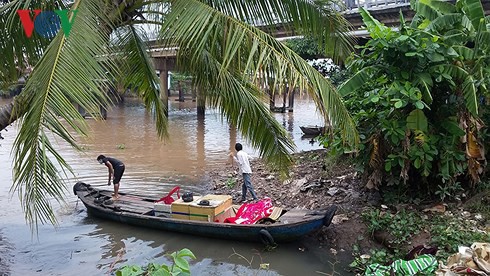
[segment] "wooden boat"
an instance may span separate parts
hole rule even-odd
[[[158,199],[134,194],[120,193],[120,199],[113,201],[111,197],[112,191],[97,189],[80,181],[73,186],[73,191],[84,204],[89,214],[101,218],[133,225],[208,237],[244,241],[261,242],[267,245],[272,245],[278,242],[292,241],[330,224],[337,208],[334,204],[326,210],[318,211],[294,209],[290,210],[283,210],[281,216],[274,222],[269,221],[265,224],[255,224],[249,225],[189,220],[155,216],[154,203]]]
[[[317,136],[323,133],[324,131],[324,127],[318,126],[300,126],[300,128],[303,132],[305,135],[312,136]]]

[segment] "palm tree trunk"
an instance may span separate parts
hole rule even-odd
[[[12,116],[13,111],[14,101],[10,102],[12,103],[7,104],[0,108],[0,130],[2,130],[6,128],[6,127],[17,119]]]
[[[25,97],[18,95],[9,103],[1,107],[0,108],[0,131],[3,130],[9,125],[15,121],[23,115],[26,109],[23,102]],[[16,112],[14,112],[14,105],[15,107]]]

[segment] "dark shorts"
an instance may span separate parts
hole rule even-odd
[[[122,166],[118,166],[114,167],[114,171],[113,184],[119,184],[120,181],[123,174],[125,170],[125,166],[123,164]]]

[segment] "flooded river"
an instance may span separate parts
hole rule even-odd
[[[117,268],[125,264],[169,263],[165,254],[184,248],[190,248],[198,259],[191,262],[192,275],[313,275],[319,272],[332,273],[331,261],[313,240],[306,239],[288,244],[282,244],[273,252],[264,252],[261,245],[204,238],[129,226],[101,220],[87,215],[85,208],[70,191],[73,184],[78,180],[95,185],[107,184],[107,169],[96,162],[96,155],[103,154],[118,158],[126,164],[126,171],[121,182],[121,191],[129,192],[135,191],[164,196],[173,186],[180,185],[183,190],[202,194],[207,192],[205,173],[231,161],[227,155],[236,142],[243,142],[245,151],[256,157],[256,153],[215,111],[207,109],[205,119],[197,120],[195,104],[189,100],[183,103],[171,99],[169,115],[169,140],[159,142],[151,117],[139,102],[131,100],[110,110],[106,121],[98,122],[87,118],[91,131],[91,137],[81,140],[85,152],[77,152],[62,143],[57,144],[58,150],[73,168],[77,175],[67,180],[66,204],[61,206],[55,205],[59,226],[44,225],[40,226],[38,235],[32,235],[25,221],[17,195],[9,193],[12,182],[11,148],[16,134],[15,124],[1,134],[6,138],[0,142],[0,275],[110,275]],[[306,99],[296,99],[294,113],[274,114],[291,134],[299,150],[312,150],[320,147],[308,139],[301,139],[302,134],[299,126],[309,124],[323,124],[311,102]],[[269,263],[269,270],[258,270],[261,263]],[[7,102],[0,99],[0,107]]]

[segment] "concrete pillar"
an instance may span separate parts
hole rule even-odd
[[[286,112],[286,103],[288,95],[288,90],[289,90],[287,86],[284,88],[283,97],[283,103],[281,111],[282,113]]]
[[[197,114],[198,118],[204,118],[205,116],[205,107],[206,99],[204,94],[203,91],[199,90],[197,90]]]
[[[192,96],[192,102],[196,102],[197,94],[197,86],[193,85],[192,88],[192,92],[191,90]]]
[[[268,92],[270,99],[270,110],[273,111],[274,111],[275,105],[275,96],[274,91],[270,88],[268,88]]]
[[[290,90],[289,97],[289,101],[288,110],[289,112],[293,112],[294,104],[294,99],[296,92],[298,88],[294,88],[291,92]]]
[[[178,85],[179,97],[179,102],[183,102],[185,101],[184,97],[184,93],[181,83],[181,81],[178,81]]]
[[[159,75],[160,81],[160,97],[164,105],[166,112],[166,114],[164,115],[168,116],[168,71],[166,70],[160,70],[160,77]]]
[[[205,153],[206,153],[205,148],[205,123],[204,118],[198,118],[197,121],[196,145],[197,161],[197,167],[198,167],[200,171],[204,170],[206,156]]]

